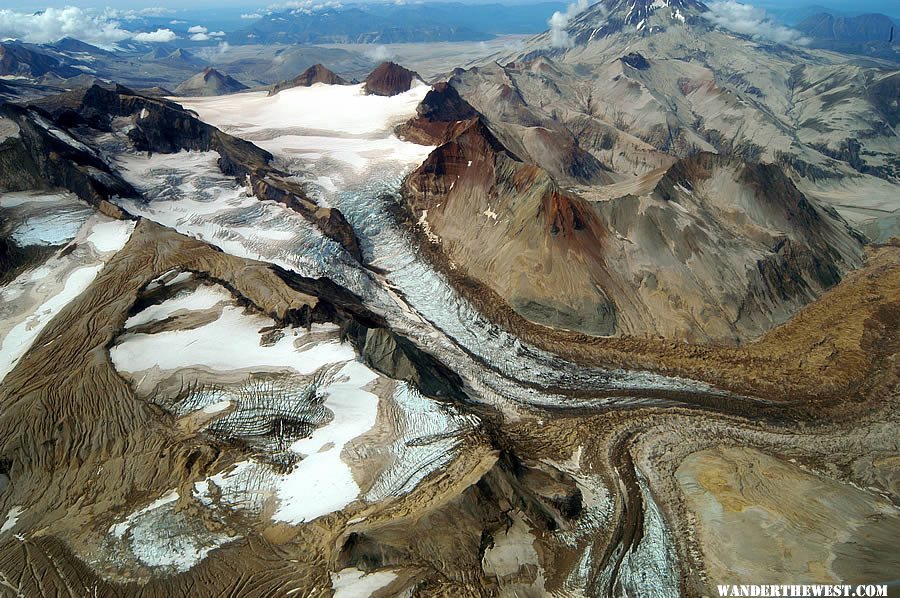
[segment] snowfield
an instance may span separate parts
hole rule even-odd
[[[407,92],[391,97],[364,95],[363,84],[351,85],[328,85],[319,83],[312,86],[291,88],[269,97],[266,91],[241,93],[224,96],[185,98],[169,98],[198,113],[201,119],[239,137],[252,138],[252,134],[271,129],[282,131],[293,128],[314,130],[324,130],[354,135],[361,135],[381,132],[415,114],[416,108],[431,87],[419,82]]]
[[[409,92],[390,97],[364,95],[361,84],[349,86],[319,84],[285,90],[269,98],[264,91],[212,97],[173,99],[199,115],[201,119],[229,133],[251,141],[276,156],[320,192],[319,203],[326,206],[340,187],[360,180],[363,175],[386,163],[411,169],[421,164],[434,148],[403,141],[393,134],[392,128],[414,116],[418,105],[431,87],[427,85],[417,82]]]
[[[220,317],[211,323],[186,330],[167,331],[154,334],[127,334],[120,338],[120,343],[110,350],[111,359],[119,371],[133,373],[157,367],[162,370],[175,370],[193,366],[204,366],[213,370],[227,372],[244,369],[265,369],[290,368],[304,375],[312,373],[326,365],[355,359],[355,353],[350,345],[335,340],[319,343],[300,351],[294,344],[308,334],[302,329],[291,329],[276,343],[265,347],[260,344],[260,330],[275,323],[270,317],[254,314],[247,314],[240,308],[230,305],[223,308]],[[334,325],[317,324],[312,327],[314,332],[338,330]],[[162,314],[172,309],[171,305],[161,306],[158,313]],[[177,300],[174,307],[183,307]]]

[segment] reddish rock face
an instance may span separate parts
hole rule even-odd
[[[368,95],[393,96],[408,91],[412,86],[414,79],[421,79],[418,74],[392,62],[384,62],[373,71],[369,75],[366,79],[364,89]]]
[[[399,136],[409,141],[425,145],[441,145],[456,137],[472,124],[472,120],[480,114],[459,95],[455,88],[445,82],[440,82],[432,88],[417,108],[417,117],[398,127],[396,131]]]
[[[322,83],[330,85],[347,85],[349,82],[342,78],[321,64],[315,64],[293,79],[275,84],[269,94],[274,95],[283,90],[298,87],[309,87],[317,83]]]

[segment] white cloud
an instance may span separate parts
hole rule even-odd
[[[104,47],[111,47],[116,43],[132,37],[132,33],[122,28],[120,22],[105,15],[75,7],[49,8],[41,12],[29,13],[16,12],[6,9],[0,9],[0,39],[17,39],[28,42],[37,43],[55,42],[65,37],[72,37],[82,41]]]
[[[343,8],[343,4],[338,0],[289,0],[285,2],[268,6],[269,11],[291,10],[293,14],[309,14],[320,11]]]
[[[195,34],[204,34],[208,32],[208,28],[205,27],[200,25],[197,25],[193,26],[188,29],[188,33]]]
[[[122,9],[106,8],[102,13],[103,16],[109,19],[132,20],[141,19],[145,17],[161,17],[174,12],[173,10],[160,7],[151,7],[142,9]]]
[[[570,4],[565,12],[556,11],[548,21],[550,27],[551,47],[558,48],[562,48],[571,47],[572,41],[566,30],[570,21],[576,16],[588,8],[589,4],[588,0],[577,0],[577,2]]]
[[[171,29],[158,29],[152,32],[144,32],[134,35],[133,39],[140,42],[154,42],[159,43],[170,42],[179,38]]]
[[[195,41],[207,41],[211,39],[211,38],[208,34],[204,33],[197,33],[195,34],[190,36],[190,40]]]
[[[740,34],[748,35],[754,38],[785,44],[805,45],[809,43],[809,39],[802,36],[800,32],[778,24],[762,9],[749,4],[740,3],[735,0],[721,0],[708,3],[709,11],[702,15],[718,26]]]
[[[153,8],[137,10],[125,10],[107,9],[100,11],[69,6],[64,8],[51,8],[33,13],[17,12],[6,9],[0,9],[0,39],[14,39],[34,43],[51,43],[66,37],[71,37],[104,48],[112,48],[118,43],[130,38],[144,42],[167,42],[177,39],[177,35],[169,29],[158,29],[152,32],[133,32],[123,27],[121,21],[163,14],[167,9]]]
[[[240,15],[241,20],[242,19],[249,20],[254,20],[261,19],[263,15],[259,13],[246,13]]]
[[[394,55],[385,45],[380,45],[365,51],[364,55],[371,60],[375,62],[383,62],[391,59]]]
[[[209,35],[211,37],[223,37],[226,35],[224,31],[218,31],[216,32],[210,32]]]

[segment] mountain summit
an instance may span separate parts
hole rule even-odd
[[[183,96],[211,96],[228,94],[233,93],[247,89],[247,87],[232,77],[213,68],[209,67],[182,83],[175,90],[175,94]]]
[[[690,24],[706,26],[706,22],[702,15],[709,10],[705,4],[696,0],[603,0],[589,8],[574,19],[568,31],[576,44],[584,43],[632,28],[637,33],[658,33],[674,26]]]

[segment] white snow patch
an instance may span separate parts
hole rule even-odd
[[[364,134],[382,131],[414,114],[417,106],[431,87],[424,85],[415,86],[407,92],[389,97],[365,95],[362,84],[348,86],[316,84],[310,87],[298,87],[282,91],[274,96],[269,97],[266,92],[253,92],[223,96],[196,98],[174,98],[182,105],[197,112],[202,120],[238,135],[269,129],[303,128],[313,130],[324,129],[352,134]]]
[[[229,400],[225,400],[212,404],[208,405],[202,408],[202,412],[208,414],[216,414],[221,412],[229,408],[233,403]]]
[[[310,161],[316,161],[327,158],[344,163],[358,173],[364,171],[372,165],[382,161],[393,161],[411,165],[419,165],[434,148],[403,141],[391,134],[383,138],[362,138],[316,135],[292,135],[288,134],[271,139],[256,140],[254,143],[273,154],[304,158]]]
[[[326,341],[301,350],[295,349],[295,341],[307,335],[306,330],[292,329],[272,346],[260,346],[260,329],[275,324],[271,318],[257,314],[246,314],[238,307],[230,305],[224,307],[219,319],[194,329],[166,331],[154,334],[125,334],[120,339],[120,343],[110,350],[111,359],[119,371],[134,373],[157,367],[163,370],[175,370],[191,366],[204,366],[217,371],[230,371],[247,368],[291,368],[302,374],[309,374],[326,365],[354,359],[355,353],[350,345],[336,341]],[[332,330],[334,325],[315,325],[313,330]]]
[[[355,568],[347,568],[331,574],[332,586],[334,593],[334,598],[362,598],[370,596],[391,583],[397,578],[397,574],[389,570],[367,573]]]
[[[421,227],[425,233],[427,238],[433,243],[440,243],[440,238],[437,234],[433,232],[427,219],[428,210],[423,210],[417,223]]]
[[[147,290],[152,290],[162,286],[174,286],[190,279],[194,274],[188,271],[180,272],[167,280],[167,279],[175,270],[173,269],[157,277],[147,284]]]
[[[337,375],[338,382],[333,382],[324,389],[327,398],[324,404],[334,415],[334,419],[327,425],[316,429],[309,438],[297,440],[290,449],[304,457],[294,469],[282,478],[277,490],[280,506],[272,519],[295,524],[302,523],[343,508],[358,497],[360,490],[353,477],[351,470],[341,459],[341,453],[345,445],[373,427],[377,418],[378,396],[361,389],[377,378],[377,374],[359,362],[353,361],[346,364]]]
[[[96,250],[100,252],[112,252],[121,250],[130,238],[134,230],[136,224],[134,221],[112,220],[113,221],[102,222],[93,226],[90,234],[87,238],[87,242],[93,244]]]
[[[183,292],[158,304],[152,305],[131,317],[125,323],[125,330],[152,322],[164,320],[180,312],[189,311],[202,311],[210,309],[221,303],[229,303],[233,301],[232,295],[225,289],[218,285],[202,285],[188,292]]]
[[[0,534],[1,534],[14,529],[19,517],[25,511],[24,507],[18,506],[13,506],[9,511],[3,524],[0,528]]]

